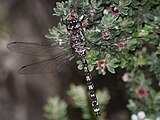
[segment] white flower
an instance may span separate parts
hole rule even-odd
[[[137,112],[139,113],[137,114],[139,119],[142,120],[145,118],[145,112],[143,111],[139,111],[141,112]]]
[[[156,120],[160,120],[160,117],[157,117]]]
[[[138,116],[135,114],[134,113],[131,117],[131,120],[138,120]]]
[[[141,111],[137,113],[137,114],[138,115],[134,114],[131,116],[131,120],[148,120],[150,119],[145,119],[145,112],[143,111]]]
[[[103,12],[103,14],[107,14],[106,15],[108,14],[108,10],[105,9]]]
[[[126,73],[122,76],[122,80],[125,82],[130,82],[132,80],[129,78],[129,74],[127,73]]]

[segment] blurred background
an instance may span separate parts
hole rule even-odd
[[[66,92],[68,90],[71,83],[80,84],[85,84],[85,78],[82,71],[77,70],[77,67],[75,63],[66,67],[63,71],[59,72],[55,72],[51,74],[22,75],[17,74],[17,71],[21,66],[38,61],[43,58],[34,57],[15,53],[7,49],[7,44],[14,41],[44,43],[48,41],[44,36],[48,33],[48,29],[52,27],[52,26],[56,26],[58,22],[58,17],[52,16],[53,12],[53,8],[55,7],[56,0],[0,0],[0,120],[45,120],[44,115],[43,106],[47,103],[47,99],[52,96],[59,96],[66,101],[70,102]],[[115,75],[109,73],[105,76],[101,76],[96,72],[92,72],[93,76],[96,88],[96,89],[100,89],[105,87],[108,88],[111,98],[109,104],[106,108],[107,117],[111,120],[128,120],[128,112],[126,108],[127,100],[127,96],[125,92],[125,85],[121,79],[123,74],[123,70],[117,70],[117,74]],[[75,109],[72,115],[73,110],[69,111],[70,116],[70,120],[81,120],[81,117],[77,118],[79,116],[79,112]]]

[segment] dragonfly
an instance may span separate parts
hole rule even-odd
[[[66,20],[65,24],[66,26],[66,28],[70,36],[69,45],[65,48],[67,48],[65,51],[63,47],[56,45],[58,46],[43,45],[35,43],[17,42],[13,42],[8,44],[8,48],[13,51],[20,53],[37,56],[49,56],[49,59],[42,61],[34,63],[24,66],[18,70],[18,73],[23,74],[29,74],[42,73],[46,73],[53,72],[55,68],[53,67],[54,65],[58,66],[61,64],[66,62],[67,61],[76,54],[78,55],[83,64],[83,69],[86,80],[86,81],[90,95],[91,103],[94,113],[98,116],[100,115],[100,111],[98,102],[96,94],[95,87],[93,81],[92,76],[89,70],[88,65],[86,58],[86,50],[85,46],[86,42],[86,39],[81,21],[79,21],[77,13],[74,11],[70,13],[70,14]],[[58,47],[58,52],[57,50]]]

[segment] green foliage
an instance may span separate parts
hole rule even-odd
[[[85,120],[97,119],[95,115],[94,114],[92,110],[92,106],[89,105],[91,105],[90,103],[90,99],[86,93],[87,93],[86,87],[82,86],[78,86],[72,85],[71,84],[70,89],[68,93],[72,98],[74,102],[73,105],[74,107],[79,108],[82,110],[82,118]],[[103,120],[106,115],[105,111],[104,111],[108,102],[108,101],[110,98],[110,97],[106,89],[102,89],[104,90],[97,90],[97,98],[99,102],[99,104],[101,111],[101,115],[98,119],[101,120]]]
[[[50,34],[48,34],[47,33],[46,38],[51,39],[52,39],[58,43],[56,44],[61,44],[59,45],[64,44],[65,44],[69,38],[68,33],[67,35],[67,30],[65,29],[65,25],[64,27],[60,22],[57,27],[53,27],[52,29],[49,29]],[[53,45],[55,44],[54,42]]]
[[[65,101],[59,99],[61,98],[58,97],[53,97],[55,98],[51,98],[49,99],[47,104],[44,108],[45,113],[45,117],[49,120],[68,120],[66,110],[67,112],[67,105]]]
[[[83,120],[96,120],[96,119],[100,120],[104,120],[104,119],[106,116],[105,110],[107,105],[110,98],[109,94],[108,93],[107,89],[99,90],[97,90],[97,96],[99,103],[99,104],[101,111],[101,117],[100,115],[97,119],[96,117],[92,110],[92,106],[90,106],[90,99],[87,94],[88,93],[86,89],[86,87],[82,86],[71,85],[70,88],[69,92],[68,90],[68,95],[71,97],[73,102],[72,107],[81,109],[82,113],[82,116]],[[45,117],[49,120],[68,120],[67,113],[67,105],[65,101],[60,99],[59,97],[53,97],[55,98],[51,98],[48,100],[48,104],[47,104],[44,109],[45,111]]]
[[[106,65],[109,72],[114,73],[115,73],[115,68],[119,67],[118,66],[117,64],[118,60],[109,54],[108,53],[105,57]]]
[[[54,9],[55,13],[54,15],[61,17],[64,22],[70,14],[72,12],[76,10],[78,15],[78,19],[82,21],[82,25],[85,25],[87,20],[87,24],[93,27],[83,29],[86,39],[86,58],[89,65],[89,71],[97,70],[99,74],[103,75],[107,74],[106,70],[114,74],[116,73],[114,69],[119,68],[127,71],[131,76],[132,82],[127,84],[127,89],[129,89],[130,100],[129,108],[132,113],[136,113],[141,110],[146,112],[148,114],[148,118],[154,118],[152,114],[158,111],[160,111],[159,107],[159,103],[157,99],[159,100],[159,93],[154,89],[160,86],[160,21],[160,0],[100,0],[70,0],[68,1],[56,4],[58,5]],[[59,24],[58,27],[55,27],[49,30],[50,34],[46,36],[52,39],[56,39],[59,44],[67,44],[70,37],[64,25]],[[138,89],[141,84],[139,83],[143,83],[143,85],[149,89],[148,96],[140,100],[136,96],[135,90]],[[78,69],[82,70],[83,68],[81,61],[77,61]],[[152,85],[154,80],[159,84],[154,88]],[[83,103],[83,107],[87,105],[87,103]],[[82,110],[87,113],[88,111]]]
[[[147,77],[147,79],[142,71],[134,71],[136,72],[128,73],[127,73],[129,80],[127,85],[128,91],[129,89],[128,93],[130,96],[129,103],[127,107],[133,112],[131,113],[138,113],[140,111],[145,111],[145,113],[147,113],[146,117],[152,119],[152,120],[156,120],[157,117],[159,117],[160,105],[160,92],[156,92],[152,86],[152,82],[150,77]],[[146,89],[143,90],[146,91],[146,94],[141,91],[139,93],[135,92],[141,87]],[[138,97],[141,96],[143,97]]]

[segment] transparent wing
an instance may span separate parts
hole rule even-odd
[[[39,62],[31,64],[24,66],[20,69],[18,71],[19,74],[31,74],[46,73],[50,73],[58,70],[58,71],[63,69],[63,64],[70,60],[71,56],[73,57],[75,53],[69,53],[73,50],[72,49],[70,46],[66,46],[66,47],[56,45],[56,46],[43,45],[35,43],[17,42],[11,42],[13,43],[9,43],[7,47],[8,47],[8,49],[12,50],[12,51],[24,54],[36,56],[42,56],[49,57],[49,59]]]
[[[65,65],[63,64],[68,61],[68,56],[65,55],[67,54],[62,53],[64,54],[61,54],[55,57],[53,57],[49,59],[35,63],[34,63],[21,67],[22,68],[18,70],[18,73],[21,74],[31,74],[46,73],[50,73],[58,70],[56,69],[59,69],[59,66],[64,67],[61,65]]]
[[[7,47],[9,47],[7,48],[15,52],[29,55],[38,56],[44,56],[48,57],[55,56],[57,54],[61,53],[62,51],[67,52],[63,49],[65,48],[61,46],[55,46],[43,45],[35,43],[18,42],[17,42],[11,42],[13,43],[9,43]]]

